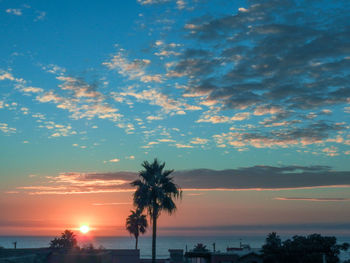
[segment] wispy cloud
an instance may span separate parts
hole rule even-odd
[[[142,5],[147,5],[158,4],[165,3],[170,1],[172,0],[138,0],[136,1]]]
[[[17,16],[21,16],[22,14],[22,9],[8,8],[10,9],[6,9],[6,13],[12,14]]]
[[[320,198],[296,197],[277,197],[273,198],[276,200],[289,201],[302,201],[319,202],[339,202],[350,201],[350,198]]]
[[[120,161],[120,159],[117,158],[109,160],[109,162],[115,163]]]
[[[133,61],[129,61],[126,56],[124,49],[119,49],[118,54],[113,55],[110,61],[104,62],[102,64],[111,70],[116,70],[120,74],[127,77],[132,80],[137,79],[144,83],[153,82],[162,82],[162,77],[160,74],[154,75],[150,75],[146,73],[146,67],[152,62],[148,59],[134,59]]]
[[[175,143],[176,148],[193,148],[193,146],[192,145],[176,143],[176,145]]]
[[[121,205],[130,205],[133,203],[129,202],[113,202],[109,203],[92,203],[93,206],[113,206],[118,205],[116,206]]]
[[[208,140],[208,139],[201,138],[197,137],[198,138],[194,138],[191,140],[191,144],[201,144],[199,145],[207,144]]]
[[[17,129],[13,127],[11,127],[6,123],[0,123],[0,131],[1,131],[6,134],[16,133]]]

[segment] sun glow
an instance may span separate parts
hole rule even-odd
[[[80,228],[80,232],[84,234],[88,233],[90,230],[89,226],[85,225],[82,225]]]

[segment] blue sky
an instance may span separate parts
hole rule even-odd
[[[0,90],[1,190],[8,194],[31,194],[39,192],[42,186],[56,187],[69,181],[74,192],[81,175],[102,174],[102,178],[111,173],[121,180],[128,180],[118,172],[125,171],[138,172],[142,161],[158,157],[176,170],[210,169],[210,173],[220,184],[207,179],[204,188],[245,188],[232,183],[236,178],[217,174],[217,170],[230,169],[230,176],[248,169],[254,178],[248,188],[278,188],[333,187],[321,193],[311,191],[290,196],[290,201],[308,202],[316,198],[321,202],[346,203],[350,197],[345,190],[349,184],[350,135],[349,131],[350,101],[349,75],[350,63],[349,4],[341,2],[315,1],[213,1],[191,0],[81,1],[4,1],[0,2]],[[273,184],[275,179],[266,175],[262,181],[258,176],[262,167],[277,177],[292,172],[291,178],[281,180],[281,184]],[[313,177],[309,180],[310,169],[324,180],[321,184]],[[187,188],[197,188],[198,181],[190,179],[190,185],[183,181]],[[38,187],[30,193],[29,186]],[[335,184],[341,188],[334,192]]]

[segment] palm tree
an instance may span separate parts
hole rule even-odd
[[[146,220],[146,215],[141,215],[141,211],[137,209],[136,211],[130,210],[131,213],[126,220],[126,228],[130,234],[133,234],[136,240],[135,249],[138,249],[138,240],[139,234],[144,234],[146,231],[147,226],[148,228],[147,218]]]
[[[163,210],[171,214],[176,211],[176,205],[173,199],[181,198],[182,193],[180,187],[173,182],[173,177],[169,177],[173,170],[163,170],[165,166],[165,162],[161,163],[155,158],[152,164],[145,160],[142,164],[143,170],[139,172],[139,178],[131,183],[132,186],[136,186],[137,188],[133,196],[134,204],[140,211],[147,209],[153,226],[152,229],[152,263],[155,263],[156,253],[156,236],[157,220],[162,210]]]

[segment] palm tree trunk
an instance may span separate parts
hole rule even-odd
[[[136,241],[135,248],[137,251],[138,247],[138,236],[135,237]]]
[[[154,214],[152,220],[153,225],[152,242],[152,263],[155,263],[156,261],[156,234],[157,220],[157,216],[155,215]]]

